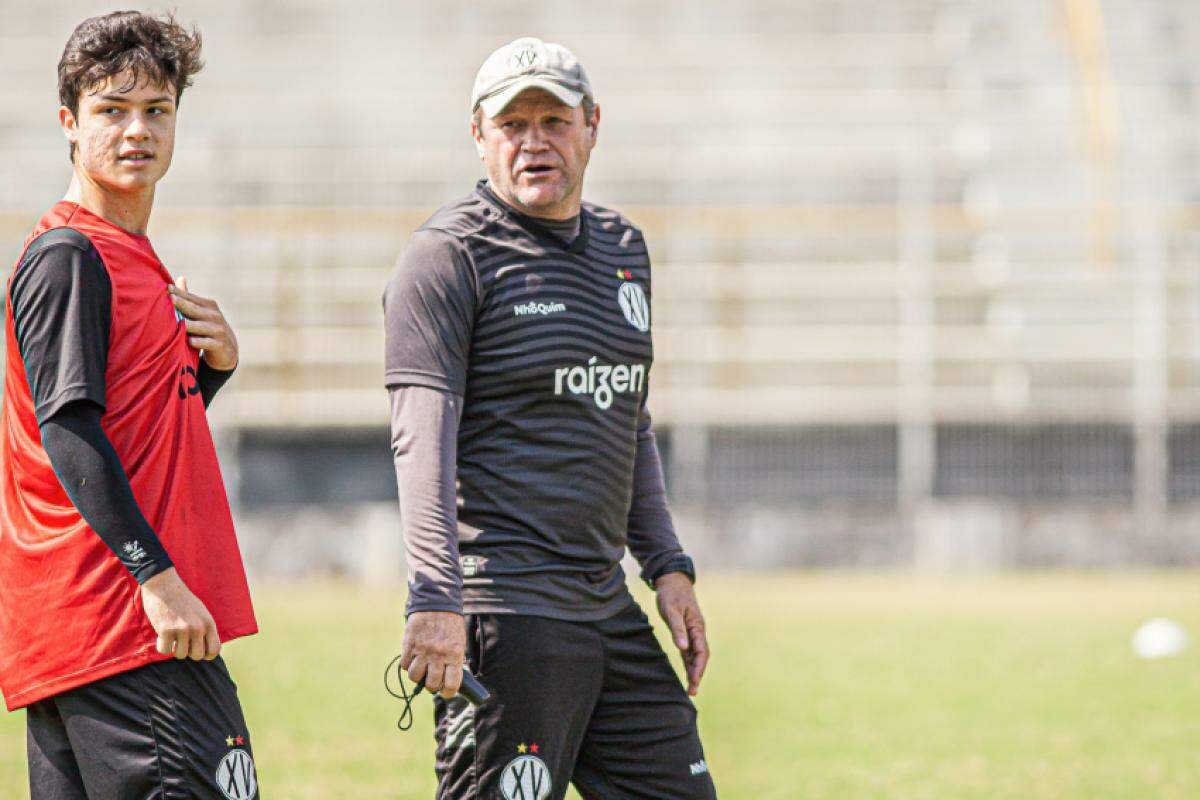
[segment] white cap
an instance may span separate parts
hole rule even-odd
[[[563,46],[545,42],[535,37],[522,37],[494,51],[484,62],[476,76],[472,93],[472,111],[480,107],[488,117],[496,116],[523,91],[532,88],[545,90],[570,107],[577,107],[585,97],[593,98],[592,89],[586,72],[573,54]]]

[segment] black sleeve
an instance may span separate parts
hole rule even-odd
[[[101,425],[102,408],[89,401],[74,401],[63,406],[40,425],[42,442],[54,470],[71,501],[86,521],[140,584],[172,566],[172,562],[136,502],[127,476]]]
[[[650,416],[644,405],[639,416],[633,480],[633,495],[629,512],[627,540],[630,552],[640,564],[642,580],[653,581],[683,550],[675,532],[666,494],[664,475]]]
[[[228,370],[220,370],[210,367],[205,360],[201,357],[197,373],[197,380],[204,406],[208,408],[216,394],[232,376],[236,368]]]
[[[406,552],[409,591],[406,614],[428,611],[449,611],[462,614],[462,583],[457,534],[456,481],[457,433],[463,398],[454,394],[421,386],[407,385],[390,389],[392,446],[397,479],[402,531]]]
[[[402,385],[418,385],[462,395],[465,391],[469,351],[479,299],[478,278],[469,254],[460,240],[439,230],[418,230],[399,258],[384,293],[386,385],[390,388]]]
[[[99,254],[84,235],[71,229],[56,229],[41,236],[30,245],[15,272],[11,287],[11,297],[16,337],[30,387],[37,420],[42,423],[67,403],[78,400],[88,400],[101,408],[105,407],[105,382],[111,313],[111,284]]]

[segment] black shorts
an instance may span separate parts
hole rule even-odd
[[[91,683],[32,704],[27,708],[27,734],[31,800],[210,800],[253,800],[258,797],[257,778],[249,736],[234,684],[222,659],[211,661],[172,660],[154,663]]]
[[[523,615],[467,615],[469,665],[493,697],[478,710],[459,697],[447,701],[435,698],[438,792],[440,800],[545,800],[563,798],[570,782],[586,800],[707,800],[717,797],[697,731],[696,712],[639,606],[633,604],[612,618],[596,622],[569,622]]]

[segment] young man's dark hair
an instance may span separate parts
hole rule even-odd
[[[157,17],[135,11],[117,11],[106,15],[89,18],[76,27],[65,46],[58,65],[58,85],[60,102],[74,114],[78,113],[80,95],[101,84],[108,78],[128,72],[128,89],[144,81],[173,88],[177,106],[184,89],[192,85],[192,77],[204,67],[200,56],[202,43],[200,33],[194,28],[189,30],[177,23],[172,15]]]

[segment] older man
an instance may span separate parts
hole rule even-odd
[[[709,656],[704,624],[692,587],[695,572],[674,534],[646,400],[652,353],[649,307],[651,265],[642,233],[619,213],[580,201],[584,175],[601,119],[583,66],[563,47],[524,37],[499,49],[486,59],[473,86],[471,132],[488,176],[470,194],[440,210],[411,237],[384,295],[393,442],[411,579],[402,663],[411,678],[442,694],[436,701],[439,798],[560,799],[571,782],[586,798],[714,798],[692,703]],[[687,667],[688,689],[685,693],[642,611],[630,596],[619,563],[627,546],[638,560]],[[494,698],[477,709],[457,696],[464,657]]]

